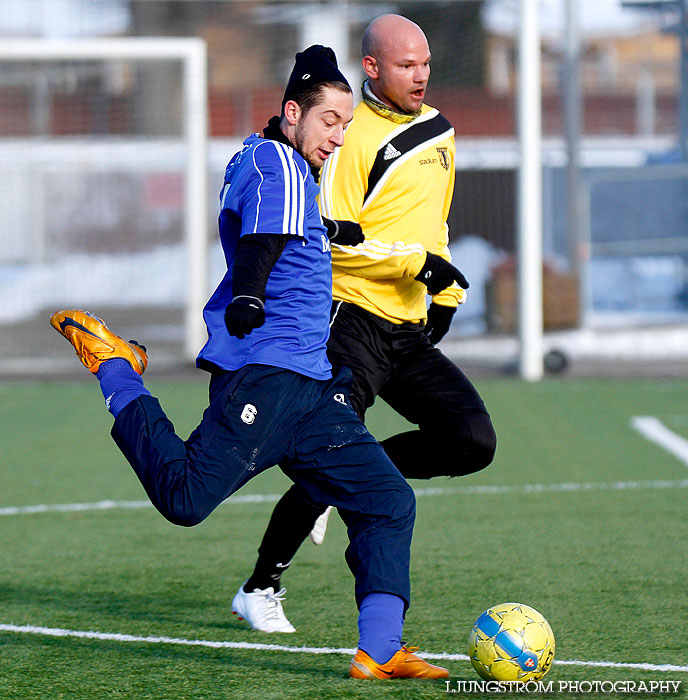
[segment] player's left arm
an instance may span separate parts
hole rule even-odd
[[[452,285],[447,287],[437,294],[432,296],[432,303],[442,306],[456,307],[466,301],[466,289],[461,286],[455,281]],[[448,246],[446,246],[435,252],[436,255],[454,265]]]
[[[466,299],[466,290],[455,282],[433,296],[428,310],[425,331],[432,343],[437,344],[448,332],[458,305],[464,303]],[[446,245],[442,250],[437,253],[438,257],[451,263],[451,256]]]

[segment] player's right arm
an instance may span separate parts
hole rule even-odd
[[[242,339],[253,330],[263,325],[265,321],[265,291],[270,273],[283,251],[287,241],[286,236],[279,234],[256,233],[241,238],[236,247],[234,258],[232,280],[232,300],[225,309],[225,323],[229,334]]]

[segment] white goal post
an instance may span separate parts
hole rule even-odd
[[[205,40],[194,38],[133,37],[78,40],[44,40],[36,39],[0,41],[0,61],[9,62],[15,61],[104,60],[181,61],[183,68],[183,139],[185,146],[184,187],[185,204],[184,235],[186,262],[186,282],[184,352],[188,359],[194,358],[205,340],[206,334],[202,311],[208,290],[208,216],[207,212],[208,178],[208,152],[207,50]]]
[[[520,7],[518,72],[519,78],[517,117],[520,158],[518,174],[518,211],[517,234],[518,264],[518,322],[520,345],[519,364],[520,376],[527,381],[539,381],[543,375],[542,248],[541,96],[540,75],[540,45],[538,0],[522,0]]]

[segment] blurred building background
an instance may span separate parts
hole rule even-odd
[[[120,331],[140,336],[163,362],[177,363],[182,357],[185,260],[183,233],[185,206],[181,63],[126,60],[4,61],[0,60],[0,370],[19,372],[60,355],[61,346],[48,334],[47,315],[57,307],[74,305],[100,312]],[[352,86],[361,83],[360,38],[366,23],[384,12],[399,12],[421,24],[434,54],[427,103],[439,108],[455,125],[457,141],[457,183],[450,219],[451,245],[455,261],[472,283],[468,303],[458,312],[448,348],[487,356],[505,340],[512,342],[515,325],[516,168],[518,164],[515,122],[518,0],[260,2],[254,0],[0,0],[0,43],[26,38],[201,37],[208,46],[208,239],[215,241],[217,198],[225,165],[247,134],[259,130],[278,108],[295,53],[313,42],[333,45]],[[576,159],[580,166],[581,209],[572,222],[567,147],[566,5],[565,0],[541,0],[545,329],[578,332],[551,342],[575,355],[606,330],[663,328],[676,340],[656,340],[657,351],[680,359],[688,354],[682,328],[688,324],[688,187],[682,93],[687,87],[680,38],[686,1],[577,0],[581,48],[576,60],[581,94]],[[224,272],[221,251],[213,244],[210,262],[211,287]],[[630,334],[607,345],[617,354],[639,352]]]

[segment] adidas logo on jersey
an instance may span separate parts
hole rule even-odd
[[[391,160],[400,156],[401,152],[394,147],[391,143],[388,143],[386,147],[383,155],[383,159],[387,161],[387,160]]]

